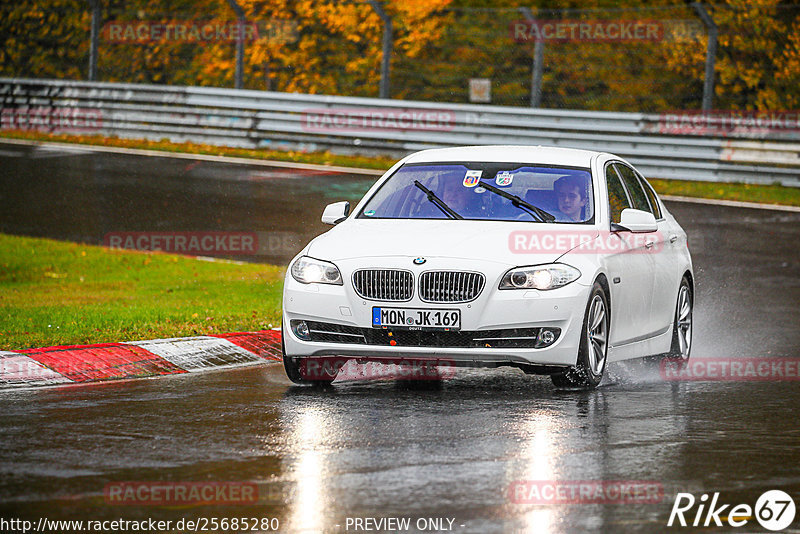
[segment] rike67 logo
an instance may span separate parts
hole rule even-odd
[[[715,492],[711,495],[703,493],[698,500],[690,493],[678,493],[672,507],[667,526],[694,527],[724,526],[724,522],[731,527],[740,527],[750,524],[754,518],[762,528],[772,531],[780,531],[790,526],[794,520],[796,511],[794,501],[790,495],[780,490],[768,490],[758,498],[754,507],[747,504],[724,504],[720,502],[720,492]]]

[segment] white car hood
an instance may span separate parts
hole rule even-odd
[[[514,231],[556,232],[573,230],[575,225],[566,225],[504,221],[456,221],[447,219],[433,220],[348,219],[310,242],[306,255],[319,259],[331,261],[381,257],[408,257],[478,259],[513,266],[554,262],[568,250],[513,252],[510,240]],[[582,231],[586,236],[596,234],[595,228],[589,227]]]

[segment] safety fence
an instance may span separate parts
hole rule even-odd
[[[76,81],[0,78],[0,122],[3,130],[32,130],[56,133],[96,134],[126,138],[190,142],[224,146],[349,153],[402,155],[419,149],[458,145],[517,144],[558,146],[610,152],[625,157],[649,177],[727,182],[774,183],[800,187],[800,114],[784,112],[680,112],[656,114],[582,111],[334,96],[216,88],[121,84]]]

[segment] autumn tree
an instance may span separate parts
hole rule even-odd
[[[267,29],[271,23],[277,31],[268,31],[247,46],[248,86],[292,92],[377,96],[380,74],[382,21],[367,2],[352,2],[305,0],[292,1],[280,0],[239,0],[249,18]],[[426,46],[441,37],[444,21],[441,11],[451,0],[394,0],[386,3],[385,8],[392,18],[394,27],[393,62],[403,58],[420,60]],[[225,50],[217,45],[203,52],[207,65],[224,65]],[[392,96],[404,96],[403,88],[399,88]],[[280,32],[287,27],[293,28],[292,32]]]
[[[38,0],[19,0],[21,1],[0,3],[0,75],[15,77],[84,79],[88,71],[88,60],[90,16],[87,2],[83,0],[52,0],[45,2]]]
[[[537,18],[552,20],[657,20],[666,25],[688,23],[697,31],[669,35],[657,42],[546,42],[544,59],[543,107],[649,112],[701,107],[707,33],[690,3],[656,0],[538,0],[532,11]],[[526,0],[386,0],[384,4],[394,23],[391,97],[448,102],[467,102],[469,78],[490,78],[494,104],[526,106],[530,98],[533,43],[515,43],[508,24],[524,18],[519,9],[532,3]],[[245,87],[251,89],[377,97],[380,77],[382,22],[367,0],[237,0],[259,33],[245,43]],[[796,109],[800,102],[800,6],[773,0],[713,0],[706,6],[719,27],[715,109]],[[10,76],[82,79],[88,70],[90,11],[86,0],[23,0],[0,5],[0,74]],[[98,66],[101,81],[233,87],[236,43],[231,39],[193,41],[184,39],[164,38],[135,43],[114,41],[105,33],[101,35]],[[124,21],[233,24],[236,16],[226,0],[101,0],[103,22]]]
[[[710,12],[719,29],[719,46],[716,63],[715,109],[768,110],[795,110],[800,104],[800,39],[797,34],[800,29],[800,6],[783,4],[778,0],[716,0],[709,5]],[[701,79],[707,36],[702,36],[703,47],[677,47],[668,51],[665,57],[668,67],[676,73]]]

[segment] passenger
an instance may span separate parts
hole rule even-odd
[[[555,181],[554,186],[558,203],[558,209],[552,213],[556,218],[556,222],[582,222],[585,220],[583,212],[588,203],[585,180],[575,176],[564,176]]]

